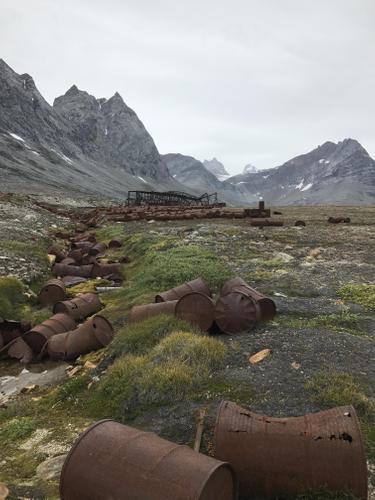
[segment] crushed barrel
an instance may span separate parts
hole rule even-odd
[[[358,419],[353,406],[344,406],[299,417],[275,418],[257,414],[232,402],[222,401],[218,411],[214,439],[215,457],[229,462],[233,466],[240,484],[240,496],[246,498],[268,499],[292,497],[304,492],[325,489],[336,492],[350,493],[363,500],[367,499],[367,469],[364,448]]]
[[[24,339],[36,354],[41,353],[43,348],[48,340],[53,336],[62,333],[75,329],[76,325],[75,321],[68,314],[57,314],[35,326],[24,335]]]
[[[175,316],[188,322],[193,325],[197,326],[201,331],[207,331],[213,326],[215,315],[215,305],[212,299],[206,295],[200,292],[189,292],[179,299],[175,307]]]
[[[61,313],[69,315],[72,318],[77,321],[86,317],[99,311],[102,307],[98,294],[94,293],[87,293],[85,294],[79,294],[74,298],[70,300],[59,302],[54,305],[53,312],[56,314]]]
[[[91,277],[93,266],[92,264],[79,266],[72,265],[54,264],[52,268],[52,274],[57,277],[72,276],[76,276],[88,278]]]
[[[167,301],[178,300],[186,294],[190,292],[199,292],[204,294],[208,296],[208,297],[212,297],[212,293],[208,286],[202,278],[198,278],[196,279],[185,283],[179,286],[158,294],[155,297],[155,302],[163,302]]]
[[[130,323],[140,322],[150,317],[156,316],[162,314],[170,314],[174,315],[176,306],[178,300],[172,301],[147,304],[146,305],[134,306],[130,311],[128,319]]]
[[[77,439],[65,461],[60,478],[60,495],[62,500],[82,500],[103,499],[119,500],[128,499],[151,500],[232,500],[237,498],[236,481],[230,465],[194,451],[190,447],[176,444],[161,438],[155,434],[138,430],[111,420],[104,420],[93,424]]]
[[[91,318],[74,330],[52,336],[48,341],[46,345],[46,351],[51,359],[58,360],[72,360],[80,356],[99,349],[108,345],[113,338],[114,332],[111,324],[107,319],[100,315],[96,315]]]
[[[55,279],[51,279],[42,287],[38,295],[38,301],[43,307],[56,304],[56,302],[66,300],[66,286],[62,280]]]
[[[276,306],[273,300],[265,296],[259,292],[248,285],[241,277],[236,277],[225,282],[220,292],[220,296],[224,296],[230,293],[237,292],[241,292],[247,295],[253,299],[258,305],[260,309],[261,315],[260,320],[265,321],[272,320],[276,314]]]

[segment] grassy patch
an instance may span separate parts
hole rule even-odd
[[[190,332],[175,332],[161,340],[149,353],[142,356],[135,356],[131,355],[119,357],[110,368],[92,396],[92,407],[98,416],[108,416],[125,421],[132,418],[140,412],[153,405],[158,406],[192,397],[207,381],[212,370],[220,366],[226,355],[226,348],[220,341]]]
[[[328,408],[338,406],[353,405],[361,421],[368,456],[371,460],[375,461],[375,404],[366,393],[366,388],[350,374],[344,372],[332,371],[321,371],[306,383],[305,387],[310,394],[313,401],[318,404]]]
[[[341,313],[337,314],[318,315],[310,317],[298,318],[285,316],[281,316],[278,320],[274,322],[275,326],[282,325],[297,329],[308,328],[325,328],[332,331],[340,332],[345,331],[352,334],[361,335],[365,335],[365,332],[360,328],[359,321],[360,319],[358,314],[355,314],[348,311],[342,311]]]
[[[13,277],[0,277],[0,318],[18,320],[22,319],[23,314],[23,310],[27,304],[28,300],[25,294],[26,290],[21,281]]]
[[[2,446],[9,446],[16,445],[15,441],[21,440],[27,438],[33,433],[36,428],[36,421],[29,417],[21,417],[19,418],[14,418],[1,424],[0,429],[0,442]]]
[[[338,292],[340,298],[345,301],[350,302],[361,305],[367,309],[375,310],[375,284],[347,284],[341,288]]]

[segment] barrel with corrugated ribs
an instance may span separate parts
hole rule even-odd
[[[99,311],[102,307],[98,294],[94,293],[88,293],[84,294],[78,294],[74,299],[58,302],[54,306],[53,311],[55,314],[59,313],[63,313],[68,315],[77,321],[86,317]]]
[[[190,292],[200,292],[212,298],[211,290],[201,277],[196,279],[185,283],[179,286],[158,294],[155,297],[155,302],[163,302],[167,301],[178,300],[186,294]]]
[[[222,401],[218,411],[214,439],[215,457],[229,462],[233,466],[240,484],[240,495],[245,498],[270,499],[294,496],[309,490],[314,491],[325,489],[337,492],[350,492],[360,499],[367,499],[367,471],[365,453],[357,415],[352,406],[337,407],[329,410],[297,417],[275,418],[257,414],[232,402]]]
[[[104,420],[93,424],[77,439],[65,461],[60,478],[60,495],[62,500],[121,500],[125,499],[140,500],[232,500],[236,498],[236,481],[230,465],[194,451],[189,447],[176,444],[161,438],[153,433],[146,432],[109,420]]]
[[[259,305],[261,313],[261,320],[263,321],[272,320],[276,314],[276,306],[273,300],[267,297],[251,287],[240,277],[236,277],[225,282],[220,292],[220,296],[224,296],[230,293],[236,292],[240,292],[250,297]]]
[[[145,304],[147,305],[134,306],[131,310],[129,314],[129,323],[133,323],[142,321],[148,318],[162,314],[175,314],[175,308],[178,300],[171,301],[158,303]]]
[[[24,339],[36,354],[40,353],[48,340],[53,336],[59,334],[75,329],[76,324],[73,318],[66,314],[55,314],[55,315],[32,328],[32,329],[25,333]]]
[[[109,344],[113,338],[114,333],[112,326],[108,320],[102,316],[96,315],[91,318],[74,330],[56,335],[50,338],[46,346],[46,351],[51,358],[57,360],[63,359],[66,360],[73,360],[79,356],[102,348]]]
[[[42,287],[38,295],[38,299],[39,303],[43,306],[54,305],[56,302],[66,300],[66,287],[63,281],[56,279],[51,279]]]
[[[75,266],[75,265],[54,264],[52,268],[52,274],[57,277],[72,276],[78,276],[87,278],[91,277],[93,266],[92,264],[88,265]]]

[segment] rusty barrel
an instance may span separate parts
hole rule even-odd
[[[88,241],[92,243],[96,243],[96,238],[94,233],[85,233],[81,234],[78,234],[73,237],[73,242],[86,241]]]
[[[58,247],[56,246],[53,246],[49,247],[47,252],[51,255],[55,255],[56,259],[56,262],[60,262],[66,257],[65,253]]]
[[[26,330],[28,330],[30,325],[26,325],[18,321],[11,321],[5,320],[0,322],[0,348],[6,345],[22,335]]]
[[[223,401],[219,407],[214,436],[215,457],[229,462],[233,466],[240,484],[240,495],[246,498],[271,499],[295,495],[311,490],[326,489],[339,492],[350,492],[360,499],[367,499],[367,471],[365,455],[359,423],[355,410],[352,406],[337,407],[329,410],[297,417],[281,418],[273,418],[257,414],[232,402]]]
[[[265,296],[259,292],[248,285],[241,277],[236,277],[225,282],[220,292],[220,296],[224,296],[230,293],[237,292],[241,292],[250,297],[258,304],[260,309],[261,315],[260,319],[263,321],[272,320],[276,314],[276,306],[273,300]]]
[[[215,307],[215,321],[217,325],[222,332],[230,335],[245,332],[253,329],[261,317],[261,312],[259,306],[252,297],[242,292],[235,291],[223,296],[220,296]]]
[[[196,279],[185,283],[179,286],[158,294],[155,297],[155,302],[163,302],[167,301],[178,300],[186,294],[190,292],[200,292],[212,298],[212,293],[208,286],[202,278],[198,278]]]
[[[55,314],[60,313],[66,314],[75,320],[79,320],[84,318],[99,311],[102,307],[98,294],[94,293],[87,293],[85,294],[79,294],[74,298],[70,300],[59,302],[54,305],[53,311]]]
[[[39,303],[43,306],[53,305],[57,302],[62,301],[66,299],[66,286],[62,280],[55,279],[51,279],[42,287],[38,295],[38,299]]]
[[[62,276],[60,277],[69,276],[78,276],[87,278],[91,277],[93,265],[92,264],[79,266],[72,265],[54,264],[52,268],[52,274],[55,276]]]
[[[61,262],[59,262],[60,265],[64,265],[68,266],[72,265],[76,265],[76,262],[74,258],[69,257],[65,257]]]
[[[306,225],[305,221],[301,220],[297,220],[294,225],[294,226],[299,227],[305,227]]]
[[[174,299],[174,301],[146,304],[147,305],[134,306],[130,311],[128,319],[130,323],[142,321],[150,317],[156,316],[160,314],[175,314],[175,309],[178,301]]]
[[[104,253],[107,248],[107,245],[103,243],[97,243],[88,250],[88,254],[92,256],[96,256],[100,254]]]
[[[73,360],[79,356],[101,348],[107,346],[113,338],[114,332],[111,324],[107,319],[100,315],[96,315],[91,318],[74,330],[56,335],[50,338],[46,346],[46,351],[51,359],[58,360]]]
[[[140,500],[232,500],[237,498],[236,481],[230,465],[208,456],[196,452],[187,446],[179,445],[161,438],[154,433],[146,432],[109,420],[104,420],[91,425],[75,442],[64,463],[60,479],[60,495],[62,500],[121,500],[125,499]]]
[[[351,221],[352,220],[348,217],[329,217],[328,220],[329,223],[350,223]]]
[[[215,306],[213,300],[205,294],[198,292],[190,292],[179,299],[175,307],[175,315],[179,318],[184,320],[196,326],[203,331],[207,331],[213,326],[215,315]]]
[[[281,220],[264,219],[258,218],[253,218],[249,221],[251,226],[260,227],[271,226],[280,227],[284,225],[284,222]]]
[[[118,239],[119,238],[114,238],[109,242],[108,246],[110,249],[113,248],[118,248],[123,246],[122,240]]]
[[[67,257],[70,258],[74,259],[75,263],[78,265],[80,265],[82,263],[82,259],[84,254],[82,250],[77,248],[78,249],[74,249],[69,252]]]
[[[94,242],[86,241],[73,241],[72,244],[72,249],[80,249],[84,252],[88,252],[94,245],[95,244]]]
[[[40,353],[46,343],[52,336],[75,329],[76,325],[75,321],[68,314],[55,314],[55,315],[36,326],[24,334],[24,339],[36,354]]]
[[[94,263],[91,275],[93,277],[103,277],[108,276],[113,274],[117,275],[121,275],[121,266],[119,263],[105,264]]]

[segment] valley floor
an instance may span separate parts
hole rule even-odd
[[[366,447],[372,492],[375,469],[375,207],[281,207],[283,227],[254,228],[247,219],[217,219],[193,221],[105,223],[95,230],[98,240],[105,242],[116,236],[124,239],[124,247],[110,251],[113,259],[126,255],[131,262],[123,265],[125,280],[122,289],[100,293],[104,308],[101,313],[111,320],[116,330],[115,340],[107,348],[78,359],[74,365],[46,362],[26,367],[39,378],[26,373],[34,386],[6,401],[0,409],[0,478],[12,492],[10,498],[58,498],[58,471],[64,456],[79,433],[95,420],[110,417],[139,428],[153,431],[176,442],[190,444],[194,442],[198,413],[201,408],[208,409],[201,451],[212,451],[212,430],[219,401],[226,399],[250,406],[253,411],[273,416],[292,416],[348,404],[354,405],[360,418]],[[223,282],[233,276],[240,276],[276,302],[278,313],[273,321],[260,324],[248,333],[234,336],[216,335],[207,340],[188,325],[164,315],[134,326],[127,324],[128,312],[133,305],[152,302],[154,294],[200,276],[204,277],[217,295]],[[35,206],[32,201],[11,197],[0,201],[0,275],[14,275],[27,283],[31,299],[18,309],[3,305],[5,290],[0,288],[0,307],[8,307],[7,314],[13,313],[34,322],[48,316],[48,311],[38,309],[32,296],[49,273],[46,250],[58,228],[70,227],[72,221]],[[10,376],[21,377],[22,365],[4,358],[0,363],[0,385]],[[271,354],[259,364],[249,364],[249,356],[265,348],[271,349]],[[339,215],[351,217],[351,224],[327,224],[327,217]],[[94,284],[89,282],[73,289],[71,293],[92,289]],[[316,493],[299,498],[336,498]],[[293,227],[298,219],[306,221],[306,227]],[[50,377],[47,382],[42,374],[46,370]]]

